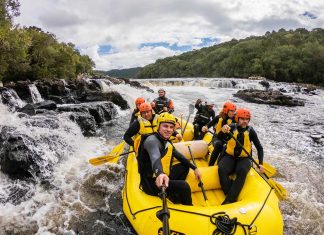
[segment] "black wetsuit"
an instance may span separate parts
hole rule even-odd
[[[131,125],[137,118],[136,114],[140,111],[139,110],[138,108],[135,108],[132,113],[131,115],[131,119],[129,125],[130,127]]]
[[[215,116],[215,113],[213,109],[209,109],[206,105],[204,105],[201,103],[197,103],[196,102],[195,107],[197,110],[196,116],[195,116],[193,124],[194,124],[194,138],[195,140],[199,140],[202,139],[205,133],[202,133],[201,130],[203,126],[207,125],[210,121],[211,118],[212,120]]]
[[[163,173],[163,169],[161,161],[161,157],[164,156],[167,150],[167,145],[172,143],[165,140],[157,133],[150,135],[141,143],[139,152],[138,159],[139,172],[141,176],[141,186],[144,192],[150,195],[157,196],[160,190],[155,183],[156,177]],[[181,162],[171,167],[169,178],[169,186],[166,191],[170,199],[175,203],[181,203],[185,205],[192,205],[191,191],[189,184],[185,180],[190,168],[194,170],[196,167],[186,158],[174,148],[173,149],[172,156],[179,160]]]
[[[237,143],[234,149],[234,156],[231,156],[226,153],[220,160],[218,166],[218,170],[220,182],[223,190],[226,197],[224,202],[227,203],[235,202],[244,185],[245,180],[248,173],[251,167],[251,160],[247,157],[239,157],[243,150]],[[244,146],[244,131],[249,128],[249,137],[250,141],[254,144],[257,150],[258,154],[259,163],[262,164],[264,155],[262,146],[260,142],[256,133],[252,127],[243,128],[237,126],[238,133],[237,140]],[[229,140],[231,137],[221,131],[220,132],[217,137],[222,140]],[[236,178],[233,182],[228,176],[233,173],[236,173]],[[230,124],[231,130],[235,130],[236,124]]]

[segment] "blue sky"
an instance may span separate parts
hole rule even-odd
[[[75,44],[82,54],[87,54],[94,60],[97,69],[106,70],[144,66],[160,58],[176,55],[195,49],[213,45],[233,39],[241,39],[252,35],[256,36],[263,35],[268,31],[277,30],[281,28],[289,29],[304,28],[310,30],[314,28],[320,28],[324,26],[324,1],[292,0],[283,1],[279,0],[258,1],[252,0],[231,0],[227,1],[217,0],[136,0],[94,0],[90,1],[86,0],[20,0],[21,6],[20,10],[21,14],[15,21],[22,26],[36,26],[56,35],[59,40]]]

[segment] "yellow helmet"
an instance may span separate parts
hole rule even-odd
[[[157,125],[159,129],[161,123],[170,123],[174,125],[176,125],[176,118],[171,114],[166,112],[161,114],[160,114],[157,120]]]

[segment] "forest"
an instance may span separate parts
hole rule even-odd
[[[252,76],[261,76],[275,81],[309,83],[324,86],[324,29],[318,28],[309,31],[303,28],[293,30],[289,30],[281,29],[277,31],[267,32],[262,36],[253,36],[240,40],[233,39],[230,41],[197,50],[184,53],[180,55],[159,59],[155,63],[145,66],[137,75],[138,78],[156,78],[179,77],[223,77],[246,78]]]

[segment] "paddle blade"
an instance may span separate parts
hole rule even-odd
[[[89,163],[95,166],[96,166],[106,163],[117,163],[119,159],[120,155],[106,155],[108,156],[103,156],[90,159],[89,158]]]
[[[189,114],[193,114],[195,108],[193,104],[189,104]]]
[[[280,200],[283,200],[288,198],[288,193],[286,189],[280,184],[272,179],[268,179],[268,182],[275,191],[276,194]]]
[[[123,153],[126,142],[124,141],[121,142],[121,143],[114,147],[108,155],[114,156],[121,155],[119,154]]]

